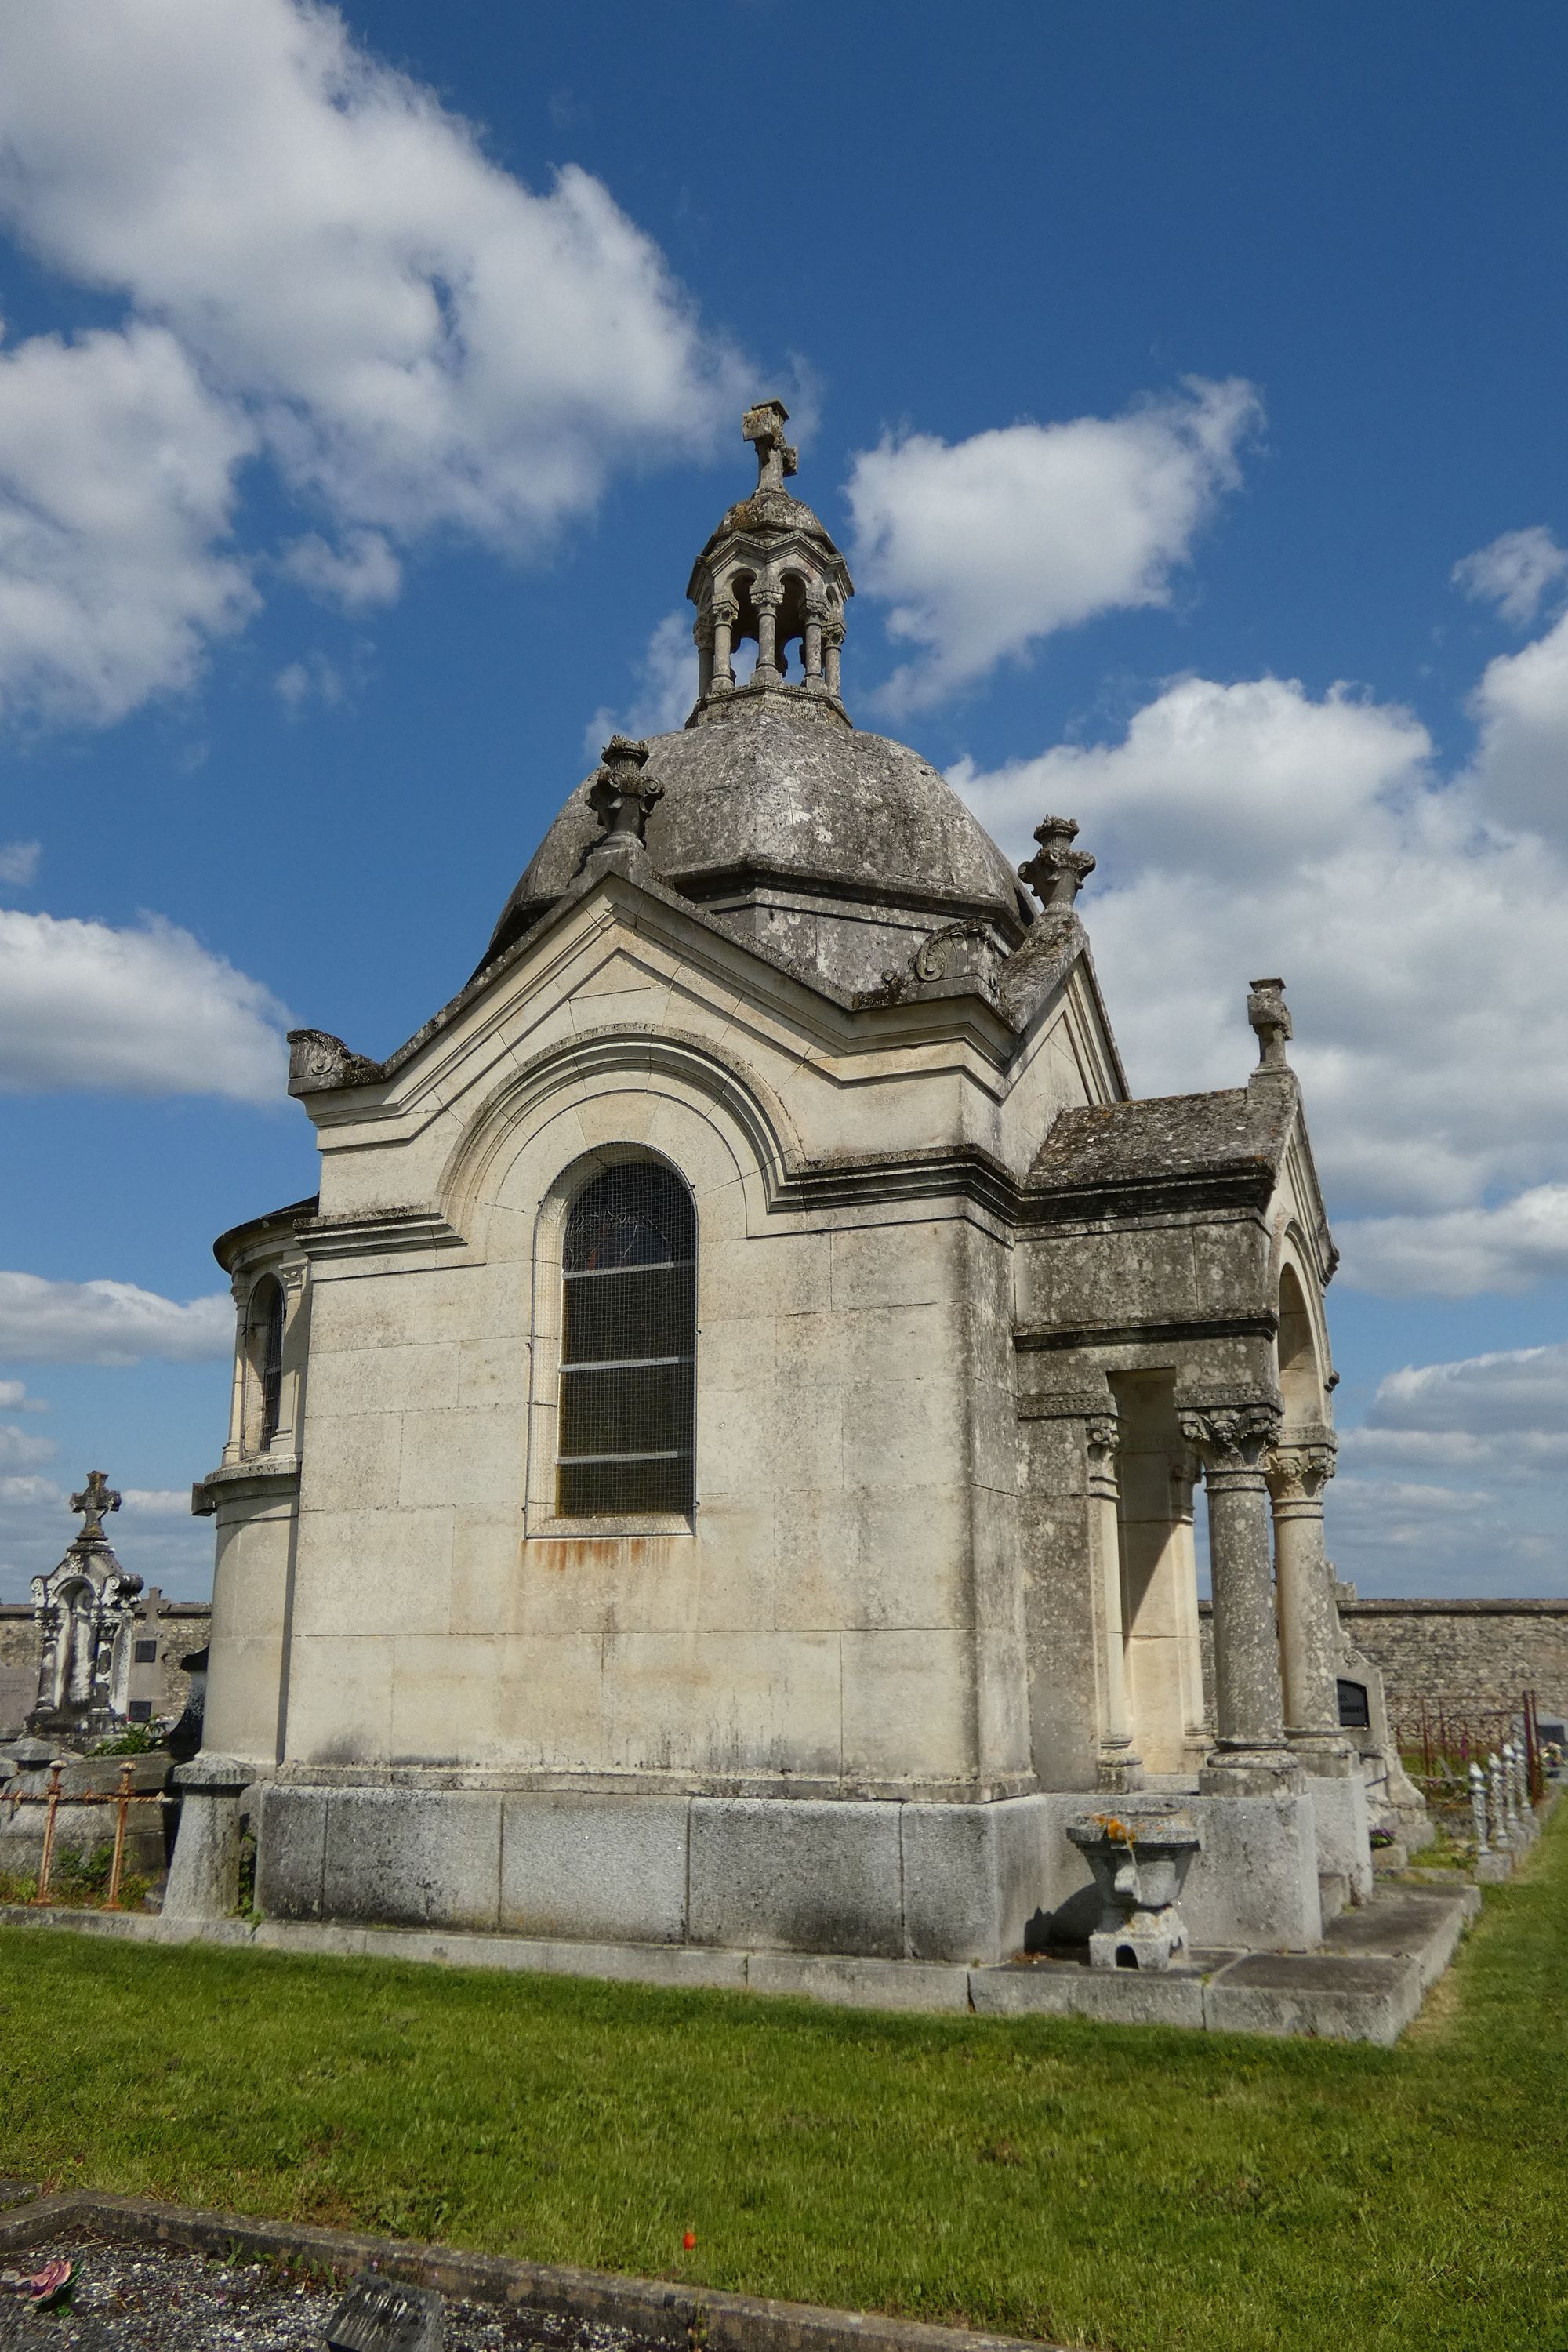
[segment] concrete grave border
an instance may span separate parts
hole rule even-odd
[[[711,2352],[1067,2352],[1061,2346],[887,2316],[753,2297],[684,2283],[629,2277],[296,2223],[270,2221],[89,2190],[40,2196],[26,2183],[0,2182],[0,2253],[14,2253],[77,2231],[127,2243],[170,2246],[199,2252],[288,2258],[347,2276],[368,2268],[466,2300],[608,2325],[655,2341]]]

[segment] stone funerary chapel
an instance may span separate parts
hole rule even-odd
[[[242,1803],[257,1843],[257,1903],[271,1917],[446,1926],[590,1943],[984,1962],[1088,1933],[1089,1868],[1068,1829],[1100,1810],[1179,1805],[1198,1843],[1184,1901],[1195,1941],[1305,1948],[1369,1885],[1367,1768],[1339,1730],[1335,1672],[1344,1654],[1321,1528],[1333,1446],[1323,1293],[1334,1264],[1277,980],[1252,982],[1258,1066],[1233,1089],[1170,1099],[1131,1098],[1075,900],[1092,863],[1069,820],[1045,814],[1021,879],[939,773],[911,749],[856,728],[839,685],[850,577],[823,523],[786,488],[785,411],[770,401],[745,416],[761,476],[697,557],[695,707],[681,732],[612,743],[545,834],[467,986],[384,1063],[314,1030],[294,1034],[289,1083],[318,1130],[320,1196],[237,1226],[216,1244],[239,1308],[231,1437],[195,1502],[216,1520],[216,1569],[204,1754],[192,1767],[169,1908],[216,1899],[193,1889]],[[1192,1498],[1207,1484],[1214,1622],[1212,1695],[1205,1697]]]

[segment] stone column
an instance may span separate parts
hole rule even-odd
[[[840,698],[840,656],[845,635],[845,627],[842,620],[825,624],[823,634],[826,689],[835,698]]]
[[[823,684],[823,614],[820,601],[809,601],[803,646],[805,679],[807,686],[820,691]]]
[[[760,581],[753,583],[752,597],[757,615],[759,651],[752,682],[760,686],[775,686],[783,682],[776,661],[776,629],[778,610],[782,600],[782,591],[776,584]]]
[[[175,1769],[171,1779],[182,1794],[179,1824],[162,1916],[170,1919],[217,1919],[232,1916],[237,1910],[239,1892],[240,1828],[239,1809],[242,1791],[257,1779],[255,1768],[230,1758],[204,1752]]]
[[[714,667],[714,625],[712,615],[710,612],[699,616],[693,630],[693,640],[699,654],[698,701],[702,701],[708,697],[712,685]]]
[[[237,1279],[231,1286],[236,1302],[236,1336],[231,1390],[229,1433],[220,1458],[226,1464],[239,1462],[244,1454],[244,1421],[246,1396],[247,1332],[246,1319],[248,1292]]]
[[[1280,1409],[1269,1400],[1177,1410],[1181,1432],[1201,1459],[1209,1503],[1217,1741],[1199,1781],[1205,1793],[1270,1795],[1300,1788],[1300,1769],[1285,1738],[1279,1645],[1274,1607],[1268,1498],[1262,1461],[1279,1433]]]
[[[722,596],[713,598],[711,608],[713,628],[711,688],[716,695],[732,690],[731,643],[733,626],[738,615],[738,605],[731,597]]]
[[[1085,1423],[1091,1548],[1098,1584],[1101,1630],[1104,1699],[1099,1764],[1100,1787],[1118,1791],[1135,1790],[1142,1783],[1142,1759],[1136,1753],[1128,1688],[1120,1529],[1120,1498],[1116,1463],[1120,1424],[1114,1412],[1090,1418]]]
[[[1194,1521],[1194,1490],[1201,1468],[1195,1455],[1184,1450],[1172,1461],[1170,1472],[1173,1540],[1177,1553],[1177,1580],[1183,1685],[1184,1764],[1189,1770],[1201,1762],[1212,1743],[1204,1684],[1201,1622],[1198,1602]]]
[[[1275,1562],[1286,1737],[1309,1773],[1345,1778],[1360,1765],[1339,1727],[1336,1665],[1338,1627],[1323,1538],[1323,1490],[1334,1469],[1334,1446],[1325,1432],[1307,1442],[1291,1442],[1274,1448],[1264,1465],[1273,1510]]]

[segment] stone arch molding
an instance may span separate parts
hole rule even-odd
[[[674,1034],[609,1032],[583,1035],[545,1050],[524,1064],[488,1097],[452,1152],[438,1190],[443,1213],[453,1227],[482,1250],[489,1211],[496,1204],[512,1164],[562,1113],[633,1090],[686,1110],[710,1129],[745,1201],[747,1229],[768,1210],[805,1156],[786,1111],[763,1082],[705,1042]],[[696,1192],[713,1189],[698,1171],[682,1171]],[[581,1154],[580,1144],[563,1150],[563,1166]],[[678,1166],[676,1153],[655,1150]]]
[[[1276,1346],[1288,1429],[1327,1424],[1330,1419],[1331,1360],[1321,1286],[1312,1274],[1313,1259],[1307,1238],[1296,1218],[1287,1218],[1277,1234],[1270,1270],[1271,1293],[1279,1317]],[[1287,1303],[1293,1289],[1299,1297],[1310,1356],[1313,1394],[1308,1407],[1297,1384],[1288,1378],[1287,1351],[1289,1348]]]

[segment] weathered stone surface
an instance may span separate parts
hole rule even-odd
[[[499,1924],[502,1800],[493,1792],[359,1788],[332,1790],[328,1808],[321,1905],[326,1916],[337,1919],[489,1928]]]
[[[1204,2017],[1209,2030],[1392,2042],[1417,2013],[1422,1990],[1420,1972],[1413,1959],[1379,1956],[1348,1958],[1256,1953],[1230,1965],[1204,1989]]]
[[[865,1954],[891,1958],[903,1958],[900,1811],[897,1804],[696,1799],[690,1809],[689,1934],[693,1942],[734,1947]]]
[[[500,1920],[503,1929],[537,1937],[680,1943],[685,1936],[689,1801],[684,1798],[613,1797],[546,1791],[510,1793],[504,1800]]]

